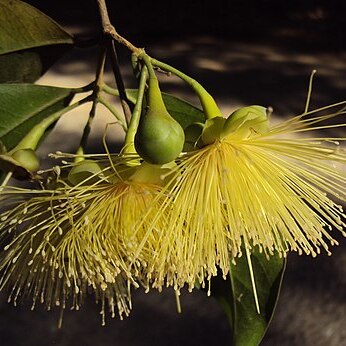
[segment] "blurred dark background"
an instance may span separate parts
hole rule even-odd
[[[303,1],[297,0],[205,0],[145,1],[135,0],[130,2],[124,1],[107,1],[111,18],[117,27],[118,31],[136,39],[140,39],[152,37],[180,37],[186,35],[196,35],[207,34],[237,40],[262,41],[273,40],[277,43],[299,45],[308,50],[345,50],[345,22],[346,2],[341,0],[324,1],[308,0]],[[95,0],[53,0],[49,1],[35,0],[26,1],[37,7],[61,23],[74,25],[77,23],[89,26],[90,31],[98,22],[98,12]]]
[[[308,77],[314,68],[318,71],[312,105],[316,107],[345,98],[345,81],[346,41],[345,22],[346,2],[339,0],[324,1],[310,0],[269,0],[157,1],[145,1],[135,0],[130,2],[124,1],[108,1],[110,17],[118,32],[140,47],[145,47],[149,53],[181,69],[205,85],[221,104],[226,98],[230,104],[256,104],[271,105],[279,115],[294,114],[301,111],[305,100]],[[89,38],[100,32],[100,25],[96,0],[52,0],[48,1],[36,0],[26,1],[39,8],[81,38]],[[162,84],[167,86],[165,91],[179,92],[182,85],[163,79]],[[81,61],[87,56],[85,51],[80,51],[70,56],[70,60]],[[120,61],[128,65],[128,51],[121,47],[119,51]],[[94,69],[95,61],[88,59],[93,63],[85,68]],[[133,88],[130,77],[127,85]],[[192,92],[184,90],[188,98]]]
[[[346,64],[345,1],[282,0],[144,1],[109,1],[109,10],[112,20],[118,31],[139,46],[146,47],[151,54],[174,65],[197,79],[210,90],[226,113],[238,105],[255,104],[272,105],[277,117],[295,114],[304,108],[308,78],[312,69],[318,69],[312,101],[313,107],[346,99]],[[90,298],[79,312],[65,312],[63,330],[57,330],[58,312],[47,313],[42,308],[30,313],[29,306],[14,307],[6,303],[6,296],[2,294],[0,302],[0,345],[8,346],[25,345],[82,345],[157,346],[230,345],[230,333],[224,313],[212,298],[207,298],[203,292],[182,295],[183,314],[176,314],[174,295],[170,290],[161,295],[151,292],[148,296],[140,291],[134,293],[134,311],[126,321],[109,320],[106,327],[100,327],[99,309]],[[333,249],[331,258],[323,254],[316,259],[291,255],[289,261],[277,312],[263,344],[267,346],[346,346],[346,241],[335,235],[342,245]],[[31,0],[27,2],[39,8],[73,33],[85,38],[91,37],[99,32],[98,11],[94,0]],[[85,50],[77,49],[66,56],[52,69],[54,79],[63,74],[78,79],[81,73],[94,73],[97,53],[95,49]],[[177,93],[193,101],[194,97],[190,90],[183,87],[177,81],[162,77],[163,90]],[[126,84],[133,86],[127,50],[119,49]]]

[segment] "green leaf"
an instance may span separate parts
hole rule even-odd
[[[170,114],[182,127],[184,129],[193,123],[197,122],[204,123],[206,118],[202,110],[198,108],[190,103],[182,99],[167,93],[162,93],[164,102],[167,109]],[[129,99],[134,105],[137,97],[138,89],[127,89],[126,92]]]
[[[258,314],[255,303],[253,288],[250,275],[249,265],[244,251],[243,257],[237,259],[236,264],[230,264],[230,274],[227,280],[217,277],[212,284],[212,295],[217,298],[223,307],[226,313],[232,328],[233,336],[233,346],[255,346],[259,345],[265,334],[272,319],[279,295],[286,264],[286,260],[276,255],[271,256],[269,261],[264,254],[252,249],[251,259],[260,309],[260,314]]]
[[[11,150],[28,132],[31,129],[43,119],[55,112],[66,107],[73,97],[73,92],[71,89],[37,85],[31,84],[0,84],[0,140],[5,146],[7,150]]]
[[[182,99],[172,95],[166,93],[162,93],[164,102],[168,111],[173,118],[181,125],[183,129],[195,122],[204,123],[206,118],[202,110]]]
[[[8,54],[0,56],[0,83],[6,82],[23,83],[28,83],[34,81],[41,76],[43,68],[42,66],[42,62],[38,53],[31,51],[25,51],[21,52]]]
[[[35,8],[24,2],[17,0],[3,0],[0,4],[0,38],[0,55],[36,47],[59,44],[73,44],[73,38],[66,32],[55,22],[50,18]]]
[[[33,82],[49,68],[53,62],[59,58],[68,48],[72,47],[73,43],[72,37],[50,18],[35,8],[24,2],[17,0],[1,0],[0,6],[0,82]],[[29,71],[31,65],[31,71]]]

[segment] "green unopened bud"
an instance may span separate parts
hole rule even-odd
[[[148,109],[146,113],[141,116],[139,126],[135,136],[135,148],[139,155],[146,161],[152,164],[164,164],[172,161],[176,159],[182,151],[184,143],[184,131],[178,122],[174,120],[168,112],[163,102],[162,96],[156,79],[149,78],[148,103]]]
[[[34,172],[38,170],[39,166],[39,160],[34,150],[30,149],[20,149],[16,151],[11,155],[13,159],[19,163],[22,167],[31,172]]]
[[[269,131],[269,122],[267,114],[267,108],[260,106],[247,106],[239,109],[233,112],[227,119],[223,128],[221,136],[224,137],[228,137],[230,136],[243,139],[245,138],[249,138],[257,134],[265,133]]]
[[[99,178],[104,178],[101,167],[95,162],[90,160],[83,160],[74,165],[70,171],[68,175],[68,180],[72,185],[76,185],[80,184],[85,185],[91,185],[95,183],[101,179]]]

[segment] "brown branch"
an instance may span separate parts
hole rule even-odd
[[[102,23],[103,33],[107,36],[109,36],[121,44],[125,46],[130,50],[136,55],[140,55],[143,51],[143,49],[135,47],[133,44],[119,34],[118,33],[113,25],[111,24],[105,0],[97,0]]]
[[[121,105],[124,113],[127,124],[127,126],[130,122],[130,121],[132,114],[131,108],[130,106],[130,102],[127,96],[125,87],[120,68],[117,54],[116,50],[115,43],[112,39],[108,44],[108,48],[110,53],[111,63],[112,68],[116,83],[119,93],[119,97],[121,101]]]
[[[110,55],[113,72],[119,93],[120,100],[123,111],[127,124],[129,124],[132,114],[129,101],[127,97],[124,82],[122,77],[118,59],[114,40],[124,45],[132,51],[135,52],[142,52],[142,50],[137,48],[124,38],[119,35],[116,31],[113,25],[111,24],[105,0],[97,0],[102,24],[103,32],[105,36],[111,38],[111,40],[108,40],[107,44]]]

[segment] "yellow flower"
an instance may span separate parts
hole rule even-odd
[[[3,191],[0,198],[5,207],[1,214],[0,235],[1,243],[6,244],[0,258],[0,269],[3,273],[0,279],[0,289],[7,287],[13,288],[9,299],[16,302],[18,296],[29,295],[33,297],[33,308],[37,300],[45,302],[49,310],[54,305],[61,306],[63,310],[70,300],[72,308],[78,309],[86,293],[91,290],[102,304],[102,313],[104,323],[105,311],[104,305],[107,300],[113,318],[117,309],[120,316],[129,314],[131,305],[130,284],[138,287],[137,279],[156,245],[159,220],[155,222],[156,228],[152,230],[149,238],[143,238],[147,235],[148,223],[152,224],[150,216],[156,217],[160,210],[158,195],[161,191],[160,178],[161,169],[148,167],[144,164],[138,167],[127,165],[134,159],[121,157],[102,168],[101,163],[89,160],[73,165],[68,178],[58,178],[52,190],[32,190],[9,188]],[[143,222],[134,234],[134,225]],[[60,174],[64,175],[64,168]]]
[[[276,253],[285,256],[290,250],[315,256],[323,247],[330,255],[329,246],[337,244],[331,233],[338,229],[344,236],[345,216],[341,206],[333,200],[346,201],[346,176],[344,168],[346,153],[337,142],[346,138],[335,133],[346,124],[330,124],[330,120],[338,120],[346,112],[324,113],[339,105],[334,105],[292,118],[270,128],[263,120],[263,113],[261,118],[254,116],[252,107],[247,110],[244,118],[237,113],[227,122],[218,139],[203,148],[183,155],[178,163],[176,179],[171,191],[174,203],[165,236],[161,241],[159,253],[153,257],[152,266],[147,269],[157,286],[172,285],[179,290],[186,282],[191,290],[197,281],[203,285],[221,269],[224,276],[228,273],[229,261],[242,255],[242,246],[249,250],[255,247],[269,255]],[[169,200],[162,204],[164,209]],[[327,132],[324,136],[320,131]]]

